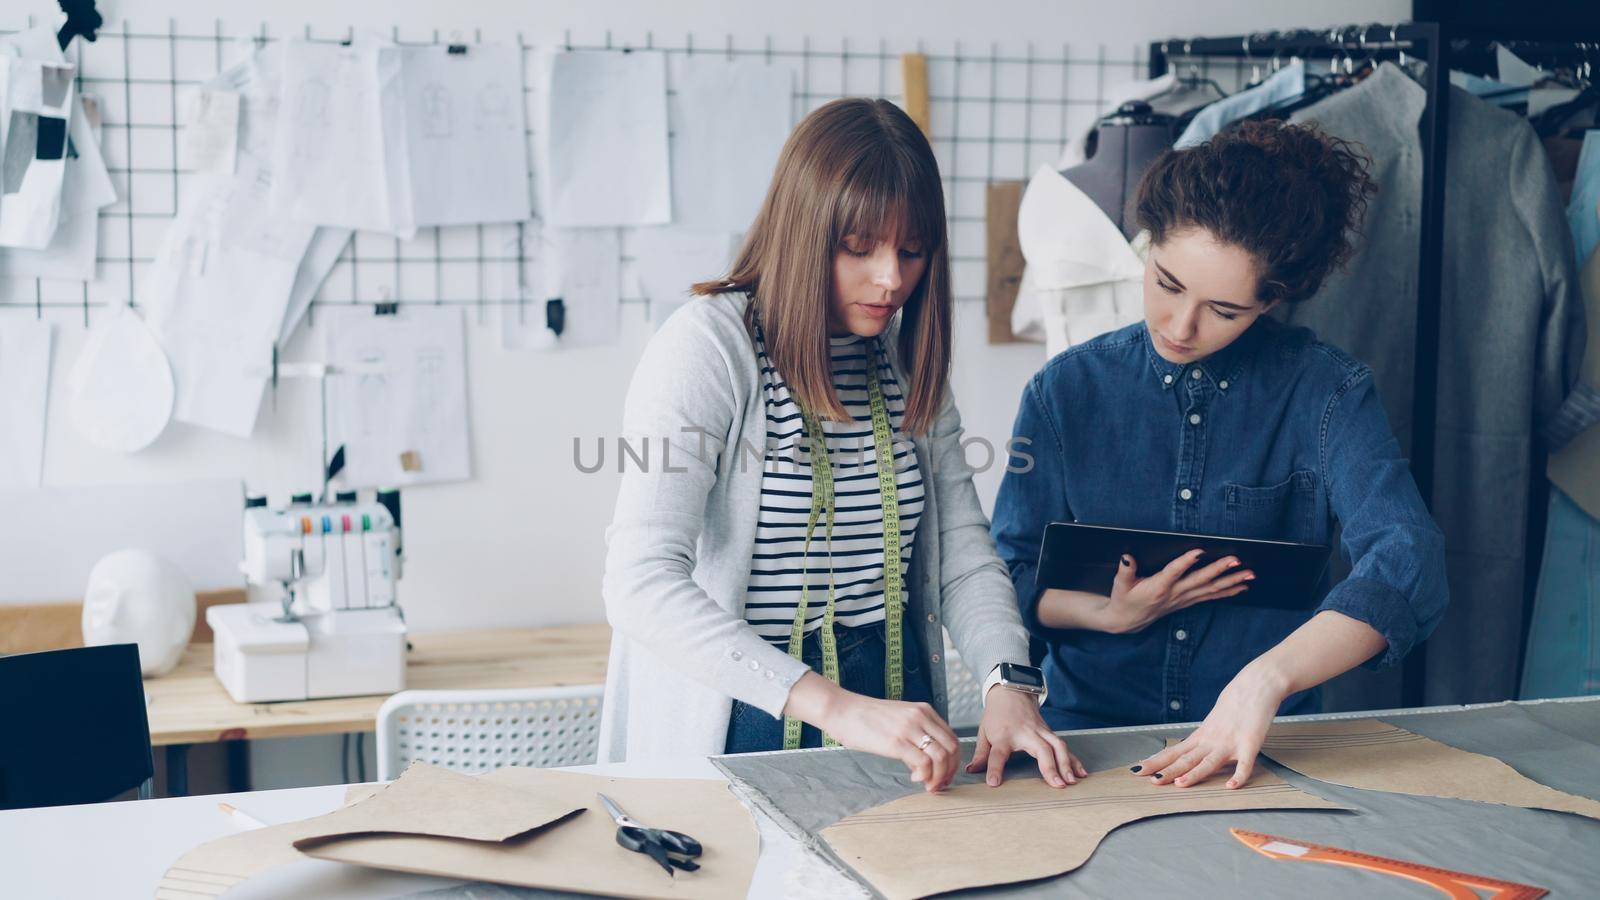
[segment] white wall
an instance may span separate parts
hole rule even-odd
[[[572,461],[572,438],[580,436],[589,455],[598,436],[614,436],[632,364],[651,333],[643,305],[625,305],[622,342],[618,347],[547,355],[501,351],[496,325],[468,322],[468,376],[475,479],[463,484],[412,489],[406,493],[407,570],[401,589],[408,619],[416,630],[593,622],[604,618],[599,590],[603,543],[618,478],[614,467],[589,476],[577,471]],[[728,33],[742,46],[770,34],[834,45],[842,37],[863,48],[884,39],[900,49],[920,38],[927,52],[985,52],[992,41],[1004,52],[1021,52],[1029,41],[1057,53],[1063,43],[1089,56],[1101,42],[1122,57],[1150,39],[1404,19],[1411,5],[1400,0],[1359,0],[1334,4],[1297,0],[1062,2],[1047,0],[925,0],[917,4],[828,0],[801,3],[544,0],[538,3],[406,0],[378,4],[313,0],[230,0],[225,8],[232,31],[267,21],[276,35],[311,26],[321,35],[356,26],[438,27],[444,36],[520,32],[529,43],[556,39],[570,27],[575,42],[600,42],[611,28],[617,41],[639,44],[651,30],[659,43],[676,43],[692,32],[698,45],[717,46]],[[242,475],[253,492],[268,492],[278,499],[316,483],[316,456],[310,391],[292,383],[263,412],[254,438],[246,442],[175,424],[152,449],[130,458],[106,455],[81,442],[59,414],[49,424],[45,478],[48,484],[162,480],[205,475]],[[989,346],[981,301],[959,303],[955,387],[970,433],[1004,446],[1022,384],[1043,360],[1038,345]],[[129,0],[101,4],[112,27],[124,16],[136,27],[164,27],[168,17],[189,25],[211,23],[218,7],[213,0]],[[255,773],[260,787],[337,779],[333,741],[313,759],[271,751],[257,754]],[[58,314],[52,409],[64,409],[60,385],[85,336],[79,316]],[[54,2],[25,0],[5,16],[54,14]],[[987,507],[1001,475],[998,467],[978,481]]]

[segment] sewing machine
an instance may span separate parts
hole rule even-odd
[[[268,509],[262,500],[250,500],[244,515],[244,559],[240,566],[250,585],[282,587],[282,601],[215,605],[206,610],[206,619],[214,633],[214,672],[236,702],[259,702],[389,693],[404,689],[406,627],[395,594],[402,563],[398,492],[380,492],[378,502],[357,502],[353,495],[343,495],[333,504],[312,504],[304,495],[286,509]]]

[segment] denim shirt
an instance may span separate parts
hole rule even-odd
[[[1387,649],[1366,663],[1373,668],[1396,663],[1439,622],[1447,603],[1442,532],[1428,514],[1386,418],[1367,367],[1302,330],[1263,316],[1224,350],[1194,364],[1176,365],[1157,355],[1143,322],[1098,337],[1053,358],[1025,387],[1014,429],[1017,448],[1033,457],[1031,470],[1020,456],[1004,476],[992,527],[1000,554],[1010,568],[1025,623],[1048,644],[1046,720],[1057,729],[1196,721],[1205,717],[1232,676],[1321,610],[1334,610],[1370,625],[1387,640]],[[1207,601],[1176,611],[1131,634],[1048,629],[1038,623],[1037,563],[1044,526],[1055,521],[1330,544],[1342,525],[1340,549],[1353,570],[1311,610],[1278,610]],[[1316,712],[1320,695],[1313,689],[1286,698],[1280,714]]]

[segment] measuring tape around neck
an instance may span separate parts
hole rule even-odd
[[[883,524],[884,545],[885,663],[885,699],[899,700],[903,693],[903,662],[901,540],[898,496],[891,427],[880,380],[875,341],[868,348],[866,370]],[[832,556],[832,539],[836,508],[832,466],[821,425],[814,415],[798,402],[806,428],[812,475],[812,499],[803,552],[801,595],[791,629],[788,654],[797,659],[802,658],[807,609],[809,600],[809,550],[818,519],[825,516],[829,561],[827,597],[820,637],[823,654],[823,675],[832,683],[839,684],[837,642],[834,633],[835,595]],[[801,743],[802,723],[792,715],[784,718],[784,749],[798,749]],[[831,737],[824,735],[824,746],[839,746]]]

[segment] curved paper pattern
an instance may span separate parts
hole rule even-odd
[[[1305,776],[1348,787],[1421,796],[1468,800],[1517,807],[1558,811],[1600,819],[1600,802],[1549,788],[1526,777],[1498,759],[1452,747],[1378,720],[1376,719],[1274,724],[1263,746],[1261,753]]]
[[[128,454],[140,451],[155,441],[167,426],[174,408],[175,386],[172,370],[164,350],[136,313],[125,307],[96,324],[68,377],[71,418],[79,433],[101,449]]]
[[[1179,813],[1270,809],[1343,810],[1339,806],[1294,788],[1270,772],[1259,768],[1247,788],[1227,789],[1219,779],[1186,789],[1152,785],[1149,779],[1130,776],[1124,768],[1102,770],[1065,789],[1053,788],[1039,779],[1012,779],[993,789],[984,784],[963,784],[938,795],[923,794],[902,798],[846,818],[820,832],[834,852],[890,900],[919,897],[961,889],[1028,881],[1068,873],[1087,861],[1107,833],[1122,825],[1146,818]]]

